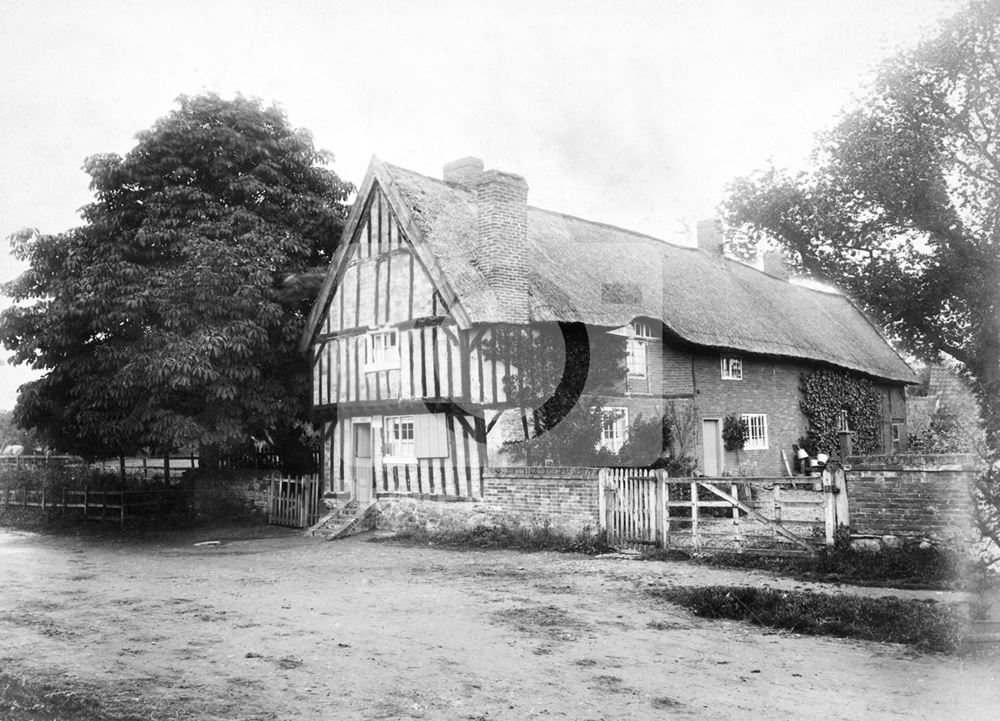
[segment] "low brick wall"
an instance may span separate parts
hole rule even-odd
[[[847,458],[845,466],[852,536],[882,537],[886,542],[895,539],[923,539],[938,543],[963,542],[975,537],[972,528],[972,505],[970,488],[975,472],[975,457],[966,454],[855,457]]]
[[[410,494],[379,494],[377,501],[379,508],[377,523],[379,528],[399,530],[418,528],[431,531],[471,530],[479,526],[541,527],[548,526],[553,532],[573,536],[585,531],[596,532],[599,524],[598,509],[598,470],[594,468],[522,467],[488,469],[484,475],[484,497],[479,499]]]
[[[231,517],[240,518],[267,515],[267,504],[269,479],[259,473],[248,472],[244,474],[229,474],[216,477],[200,476],[193,483],[194,508],[197,516],[221,518]]]

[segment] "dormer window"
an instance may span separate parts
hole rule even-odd
[[[633,334],[635,337],[651,339],[655,337],[651,323],[644,321],[634,321],[632,325]]]
[[[367,339],[367,362],[365,366],[365,372],[373,372],[385,370],[400,369],[400,360],[398,348],[397,330],[386,330],[370,332]]]
[[[721,357],[721,378],[724,380],[743,380],[743,374],[742,359],[738,357]]]

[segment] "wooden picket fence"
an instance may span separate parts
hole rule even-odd
[[[599,509],[601,525],[611,545],[621,548],[683,548],[689,550],[728,550],[789,555],[815,552],[818,545],[832,545],[837,525],[846,525],[848,517],[846,486],[842,469],[830,469],[820,478],[670,478],[661,470],[621,468],[607,468],[599,473]]]
[[[320,479],[316,476],[303,476],[298,478],[282,477],[274,477],[270,480],[267,503],[269,524],[301,528],[307,528],[316,523],[325,510],[321,502]]]
[[[171,513],[190,511],[192,501],[190,489],[182,487],[174,487],[134,490],[91,490],[88,486],[81,490],[63,489],[54,492],[38,489],[4,487],[0,492],[1,506],[4,512],[14,508],[35,508],[43,512],[50,511],[64,514],[81,511],[84,518],[89,520],[116,521],[123,525],[129,519],[156,517]]]

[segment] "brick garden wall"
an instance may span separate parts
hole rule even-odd
[[[379,513],[377,523],[379,528],[399,530],[416,528],[430,531],[471,530],[478,526],[497,526],[548,527],[554,532],[574,536],[587,529],[596,533],[599,524],[598,509],[598,470],[592,468],[536,467],[488,468],[484,475],[484,497],[480,499],[456,499],[414,494],[382,494],[378,496]]]
[[[845,466],[852,535],[926,539],[940,542],[959,541],[972,537],[972,505],[969,488],[975,472],[974,457],[962,454],[934,455],[913,455],[856,457],[848,458]]]

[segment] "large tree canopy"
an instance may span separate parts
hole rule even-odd
[[[292,128],[281,110],[241,96],[231,101],[210,95],[179,98],[180,107],[137,136],[138,143],[126,156],[98,155],[85,160],[96,200],[82,210],[84,225],[56,236],[23,231],[11,238],[15,254],[31,267],[4,290],[17,303],[0,316],[0,339],[14,353],[12,361],[47,371],[42,378],[23,387],[14,413],[21,425],[43,429],[58,447],[91,456],[126,454],[146,446],[162,452],[186,443],[229,443],[263,431],[281,432],[305,417],[309,369],[295,349],[311,301],[289,282],[328,262],[343,226],[346,200],[353,188],[325,166],[330,154],[315,148],[308,132]]]
[[[992,446],[1000,445],[1000,2],[975,1],[948,22],[933,37],[885,63],[866,97],[846,112],[834,129],[821,136],[813,171],[796,173],[771,169],[734,182],[723,213],[745,251],[764,241],[775,241],[789,250],[793,262],[806,274],[838,284],[864,305],[907,350],[929,359],[945,353],[963,364],[978,393]]]

